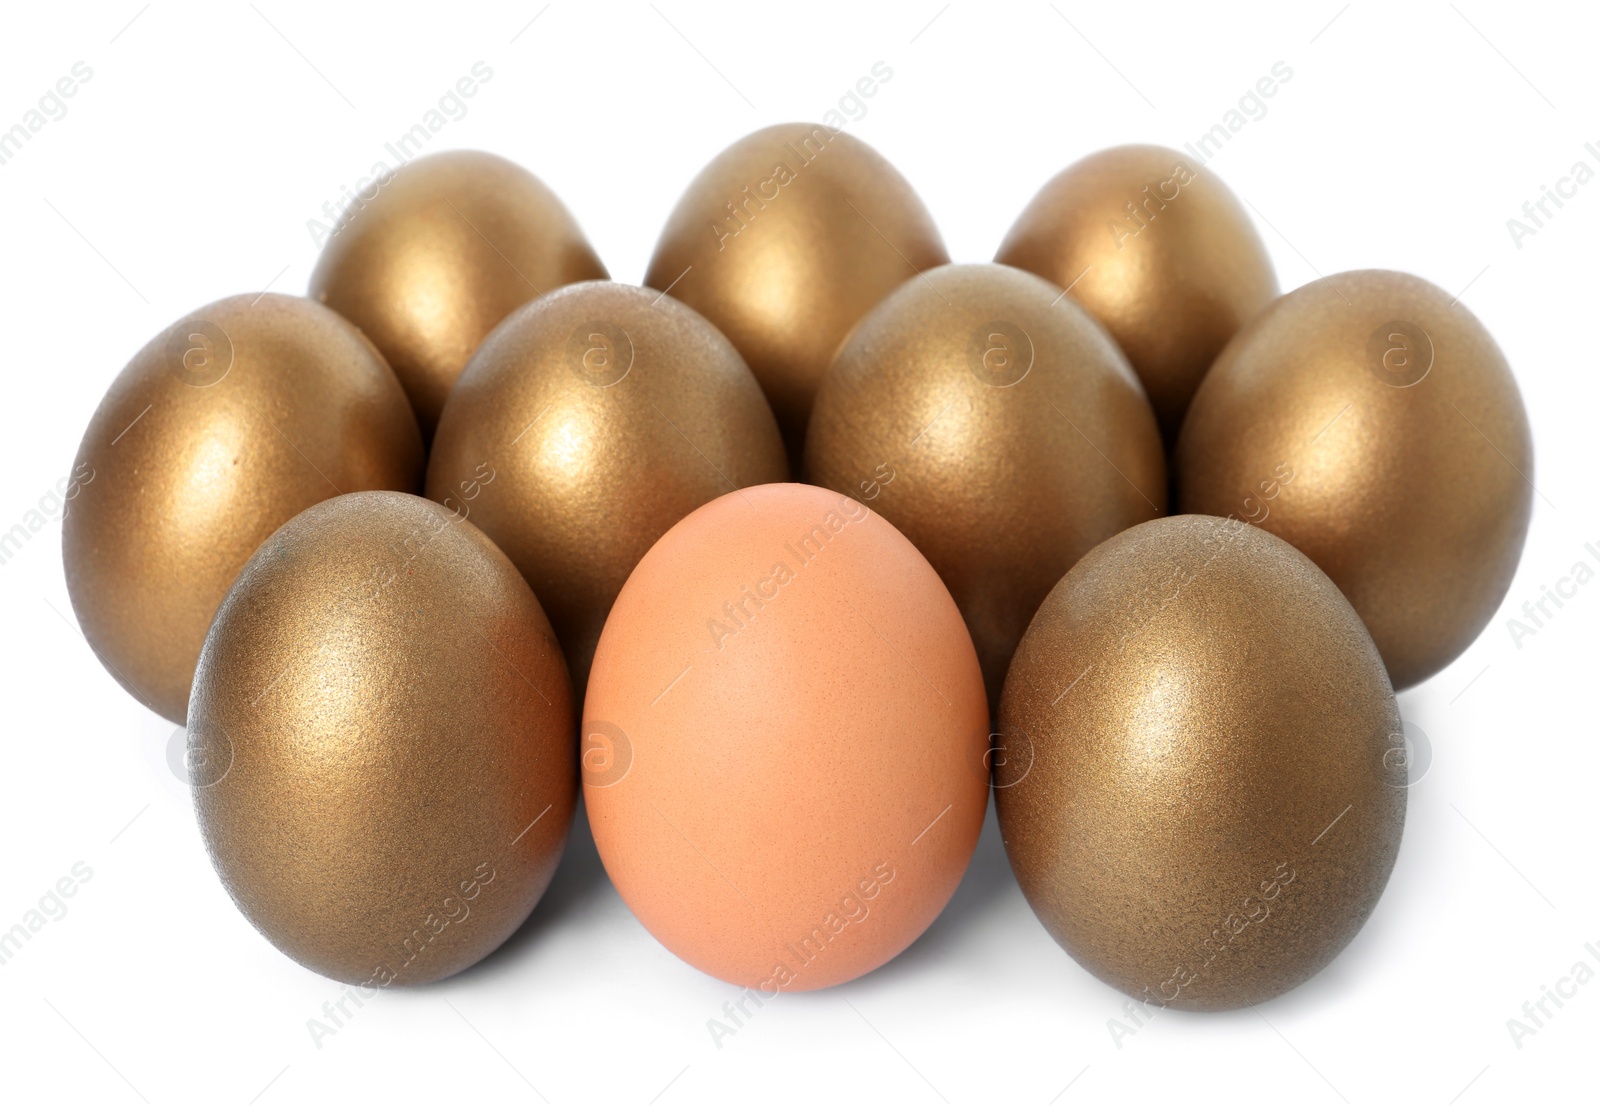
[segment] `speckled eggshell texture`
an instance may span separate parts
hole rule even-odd
[[[392,492],[363,492],[333,498],[301,513],[270,536],[248,562],[219,610],[202,651],[189,708],[189,757],[199,829],[219,876],[241,913],[282,952],[320,974],[370,990],[431,982],[457,973],[494,950],[523,923],[547,888],[562,854],[577,797],[571,689],[559,646],[537,600],[508,559],[472,523],[423,498]]]
[[[1311,561],[1274,535],[1240,521],[1192,515],[1145,522],[1099,545],[1068,572],[1042,605],[1016,653],[1002,699],[995,784],[997,813],[1009,860],[1029,903],[1054,938],[1089,971],[1147,1005],[1209,1011],[1257,1004],[1294,987],[1324,967],[1351,941],[1374,908],[1397,858],[1406,807],[1402,722],[1381,658],[1351,605]]]

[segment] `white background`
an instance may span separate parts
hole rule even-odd
[[[9,5],[0,22],[0,128],[11,126],[79,60],[94,76],[0,173],[0,315],[7,369],[0,453],[0,532],[21,521],[70,466],[83,428],[111,378],[152,334],[206,302],[244,290],[303,291],[317,253],[306,226],[480,59],[495,75],[429,148],[484,147],[527,165],[570,205],[616,279],[638,281],[668,210],[695,171],[728,142],[771,121],[818,118],[879,60],[895,71],[850,129],[896,163],[930,206],[956,261],[985,261],[1037,186],[1066,164],[1107,144],[1195,141],[1279,60],[1295,75],[1210,165],[1251,204],[1286,289],[1350,268],[1402,268],[1458,293],[1498,339],[1517,373],[1536,434],[1538,498],[1522,566],[1499,616],[1459,661],[1399,701],[1433,746],[1389,888],[1364,931],[1325,973],[1256,1011],[1163,1015],[1118,1046],[1106,1027],[1124,1001],[1058,950],[1020,897],[990,820],[964,885],[927,935],[887,968],[832,991],[779,998],[719,1049],[706,1025],[737,992],[676,960],[636,923],[604,876],[582,817],[555,883],[524,929],[478,968],[433,987],[382,993],[318,1048],[306,1025],[340,989],[278,954],[236,911],[210,870],[185,791],[165,764],[172,727],[136,704],[103,671],[72,624],[54,521],[0,570],[0,708],[7,718],[0,775],[0,930],[12,926],[79,860],[94,876],[0,973],[0,1099],[17,1105],[583,1104],[837,1103],[1081,1105],[1164,1098],[1191,1104],[1535,1104],[1538,1099],[1593,1100],[1600,980],[1586,986],[1518,1048],[1505,1023],[1600,943],[1595,831],[1600,584],[1590,584],[1519,647],[1505,621],[1600,543],[1595,493],[1598,180],[1518,248],[1505,223],[1581,158],[1600,171],[1594,10],[1518,3],[1174,5],[765,3],[711,10],[678,0],[613,8],[573,3],[348,11],[329,3],[117,3],[101,6]]]

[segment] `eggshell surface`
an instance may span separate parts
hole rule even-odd
[[[624,900],[659,941],[705,973],[773,995],[843,983],[888,962],[921,934],[949,901],[974,850],[988,799],[987,716],[982,674],[960,613],[932,567],[894,527],[856,501],[817,487],[780,483],[739,490],[704,505],[667,532],[640,562],[616,601],[597,648],[587,693],[581,752],[584,796],[600,856]]]
[[[708,318],[739,350],[768,397],[793,459],[799,461],[813,399],[835,351],[858,319],[899,285],[950,259],[930,214],[907,180],[883,156],[851,134],[819,124],[793,123],[770,126],[740,139],[715,157],[689,185],[664,227],[643,284],[673,295]]]
[[[1452,294],[1416,276],[1390,271],[1368,270],[1337,274],[1308,284],[1280,298],[1235,337],[1209,372],[1186,419],[1173,462],[1178,507],[1182,512],[1234,515],[1285,539],[1313,560],[1342,590],[1372,634],[1397,690],[1432,677],[1466,651],[1499,609],[1517,569],[1532,515],[1536,477],[1532,429],[1511,367],[1484,325]]]
[[[1013,225],[994,260],[1033,272],[1071,290],[1071,296],[1104,326],[1127,356],[1147,392],[1168,446],[1175,442],[1185,412],[1208,368],[1231,337],[1277,295],[1278,285],[1268,253],[1243,204],[1215,174],[1176,150],[1133,144],[1101,151],[1077,162],[1046,183]]]
[[[709,322],[671,297],[615,282],[583,282],[558,290],[518,310],[484,342],[452,392],[429,457],[428,496],[472,519],[511,559],[539,597],[565,648],[575,687],[581,691],[609,607],[637,562],[670,527],[698,506],[737,487],[783,480],[789,475],[779,431],[757,383],[732,345]]]
[[[173,323],[143,347],[113,381],[83,436],[73,471],[79,490],[63,523],[63,560],[69,596],[85,637],[109,672],[136,698],[171,721],[183,723],[197,659],[216,610],[249,557],[272,532],[305,508],[342,493],[380,489],[410,491],[418,487],[424,460],[421,436],[399,383],[377,350],[345,319],[308,299],[271,293],[228,296]]]
[[[223,602],[202,651],[189,710],[189,747],[197,821],[217,873],[242,914],[281,951],[320,974],[369,989],[430,982],[455,974],[494,950],[522,924],[546,890],[562,854],[576,801],[571,690],[559,645],[535,597],[507,558],[470,522],[427,500],[396,492],[364,492],[333,498],[296,516],[262,543]]]
[[[1379,654],[1352,607],[1310,560],[1270,533],[1239,521],[1192,515],[1142,523],[1097,546],[1068,572],[1042,605],[1016,653],[1001,706],[996,777],[997,818],[1018,884],[1046,929],[1083,967],[1148,1007],[1218,1011],[1263,1003],[1312,977],[1349,944],[1375,908],[1398,857],[1407,803],[1403,724]]]
[[[497,324],[519,306],[564,285],[609,276],[570,212],[552,190],[526,169],[490,153],[458,149],[410,161],[374,189],[372,198],[361,193],[325,246],[311,279],[308,295],[343,315],[368,335],[393,368],[414,408],[424,437],[431,439],[450,389],[478,345]]]
[[[967,620],[995,707],[1013,651],[1041,602],[1062,575],[1095,544],[1166,511],[1166,479],[1159,432],[1141,385],[1108,334],[1058,287],[1034,275],[1005,265],[950,265],[903,285],[867,315],[841,348],[817,396],[806,447],[808,480],[859,497],[906,534],[940,574]]]

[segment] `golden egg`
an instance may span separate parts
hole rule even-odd
[[[1123,529],[1166,513],[1165,463],[1155,421],[1135,375],[1105,332],[1057,286],[1023,271],[1000,265],[955,265],[934,269],[902,286],[866,317],[842,347],[818,396],[805,456],[810,480],[858,498],[899,528],[933,564],[954,596],[974,640],[993,706],[1015,646],[1046,593],[1089,548]]]
[[[107,669],[138,699],[170,720],[183,722],[197,658],[211,619],[240,569],[262,540],[304,508],[341,493],[375,489],[416,490],[424,460],[418,428],[398,382],[370,343],[344,319],[312,301],[269,293],[228,298],[206,306],[151,340],[116,378],[85,431],[73,472],[81,484],[63,523],[63,553],[69,595],[84,635]]]
[[[973,854],[986,811],[988,713],[977,659],[953,601],[926,559],[894,527],[853,499],[809,485],[775,483],[727,494],[689,514],[654,545],[627,581],[598,648],[584,712],[582,771],[585,802],[601,859],[623,899],[662,945],[708,974],[742,986],[749,1003],[846,982],[889,961],[922,934],[951,898]]]
[[[770,409],[739,353],[712,325],[669,295],[617,283],[593,282],[569,286],[519,310],[492,334],[468,365],[445,407],[428,466],[427,495],[468,517],[504,550],[543,601],[581,692],[610,605],[637,562],[664,532],[700,505],[741,486],[786,480],[784,449]]]
[[[792,123],[769,127],[747,136],[720,153],[690,184],[666,224],[645,278],[646,286],[668,291],[716,325],[741,352],[770,401],[793,461],[798,463],[815,392],[840,342],[866,311],[915,273],[950,260],[930,214],[905,179],[880,154],[854,137],[820,124]]]
[[[1290,545],[1242,521],[1186,515],[1150,522],[1111,538],[1084,557],[1048,595],[1017,651],[1002,699],[995,787],[1000,827],[1014,872],[1035,913],[1061,946],[1092,973],[1136,999],[1143,1008],[1223,1009],[1260,1003],[1304,981],[1337,956],[1365,922],[1385,886],[1399,849],[1406,805],[1402,725],[1382,661],[1354,610],[1328,578]]]
[[[358,196],[322,252],[308,293],[361,327],[389,361],[414,406],[425,437],[430,439],[450,388],[483,338],[516,307],[561,285],[609,276],[561,200],[533,174],[495,155],[474,151],[454,151],[416,159],[377,184],[373,198]]]
[[[1277,280],[1264,246],[1239,200],[1211,170],[1199,167],[1189,156],[1158,146],[1136,145],[1107,149],[1075,163],[1046,183],[1013,224],[995,260],[1029,270],[1062,286],[1113,334],[1145,387],[1168,446],[1175,440],[1188,404],[1211,363],[1233,334],[1278,295]]]
[[[1517,386],[1504,357],[1479,321],[1444,291],[1415,276],[1385,271],[1356,271],[1317,281],[1282,297],[1241,332],[1217,361],[1194,401],[1174,457],[1176,497],[1181,510],[1244,518],[1287,540],[1311,558],[1345,593],[1372,633],[1397,689],[1409,687],[1439,671],[1465,650],[1492,617],[1509,586],[1525,540],[1534,494],[1531,432]]]
[[[433,502],[400,493],[356,493],[313,506],[276,531],[250,559],[217,615],[199,664],[190,708],[189,759],[199,824],[213,863],[241,913],[285,954],[323,975],[370,989],[435,981],[468,967],[499,946],[532,911],[557,867],[576,803],[577,775],[571,688],[559,647],[535,597],[505,556],[477,528]]]

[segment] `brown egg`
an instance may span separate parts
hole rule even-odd
[[[691,965],[766,998],[847,982],[893,958],[921,934],[950,899],[973,853],[988,800],[987,715],[978,663],[954,603],[930,565],[898,531],[859,503],[811,485],[758,486],[718,498],[675,525],[641,561],[617,599],[595,657],[581,734],[584,799],[601,858],[623,899],[657,939]]]
[[[1092,546],[1129,526],[1166,513],[1165,466],[1155,421],[1136,378],[1107,334],[1055,286],[1023,271],[996,265],[956,265],[930,271],[900,288],[865,318],[842,348],[818,396],[806,449],[810,480],[861,499],[901,530],[931,562],[957,600],[977,648],[993,705],[1017,642],[1052,585]]]
[[[1399,849],[1406,805],[1404,765],[1392,756],[1403,737],[1397,706],[1374,643],[1343,595],[1309,560],[1278,538],[1239,521],[1184,515],[1123,531],[1085,556],[1049,594],[1019,647],[1005,686],[995,786],[1000,826],[1012,867],[1030,904],[1057,942],[1094,974],[1151,1008],[1221,1009],[1258,1004],[1304,981],[1332,960],[1366,922],[1386,883]]]
[[[1212,361],[1234,333],[1278,295],[1277,280],[1263,244],[1242,204],[1218,177],[1183,154],[1163,147],[1134,145],[1107,149],[1077,162],[1046,183],[1011,228],[995,260],[1034,272],[1060,285],[1112,333],[1144,385],[1168,446],[1175,440],[1189,402]]]
[[[304,508],[345,491],[418,488],[424,459],[417,426],[397,381],[371,344],[347,321],[312,301],[269,293],[228,298],[207,306],[152,339],[117,377],[88,425],[73,470],[81,485],[62,526],[67,589],[83,633],[107,669],[138,699],[170,720],[183,722],[197,657],[213,615],[246,560],[262,540]]]
[[[190,705],[190,766],[200,827],[215,867],[240,911],[281,951],[320,974],[370,989],[432,981],[463,970],[499,946],[527,917],[551,879],[568,834],[577,792],[571,688],[558,645],[534,595],[504,555],[479,530],[435,503],[400,493],[357,493],[320,503],[281,527],[249,560],[207,636]]]
[[[930,214],[902,176],[873,149],[852,136],[820,124],[790,123],[758,130],[725,149],[691,183],[668,220],[645,278],[645,285],[670,292],[713,322],[742,353],[770,401],[794,463],[798,464],[814,395],[836,349],[854,324],[883,297],[919,271],[948,262],[948,256]]]
[[[515,308],[564,284],[609,276],[569,212],[555,194],[530,172],[495,155],[474,151],[451,151],[408,162],[381,184],[372,200],[359,197],[321,253],[308,293],[351,320],[369,336],[392,365],[414,407],[425,437],[431,438],[449,390],[481,340]]]
[[[1531,434],[1517,385],[1500,350],[1476,318],[1438,287],[1408,274],[1360,270],[1331,277],[1288,293],[1242,331],[1220,358],[1197,395],[1174,457],[1177,498],[1183,511],[1243,517],[1287,540],[1309,556],[1345,593],[1372,633],[1397,689],[1409,687],[1439,671],[1464,651],[1493,616],[1516,570],[1531,514],[1533,465]]]
[[[781,441],[769,407],[739,354],[707,321],[669,296],[623,284],[597,282],[574,285],[524,307],[497,329],[473,358],[449,400],[430,456],[427,495],[470,518],[505,551],[543,601],[581,691],[610,605],[640,558],[674,523],[705,502],[742,486],[783,480],[788,476]]]

